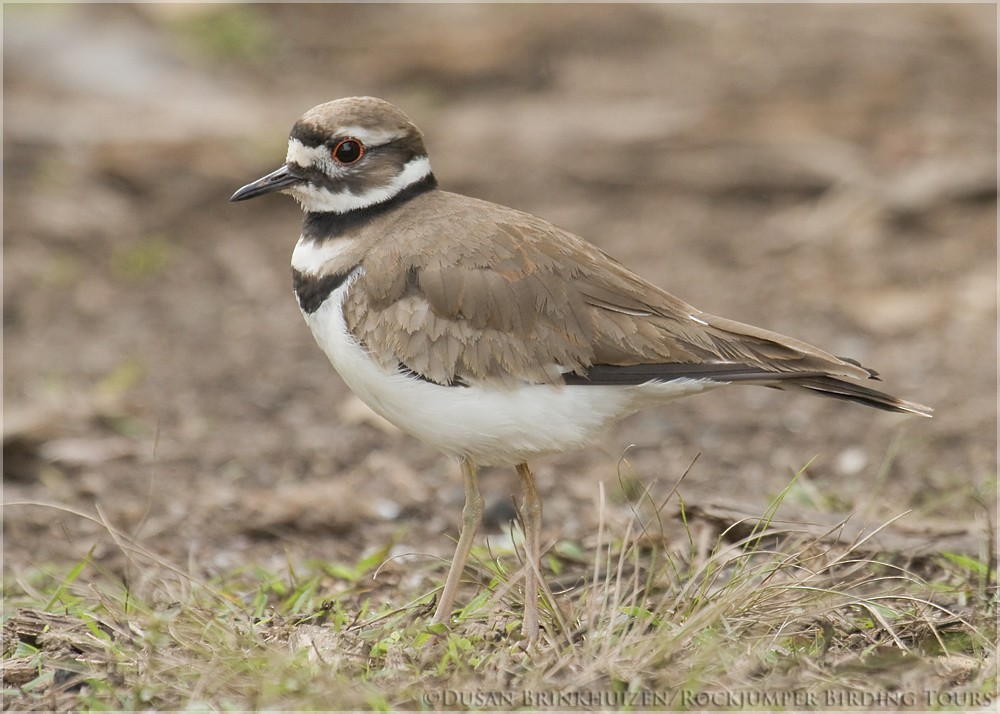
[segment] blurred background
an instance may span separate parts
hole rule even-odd
[[[636,415],[591,449],[534,463],[546,509],[546,538],[583,538],[596,530],[598,483],[607,484],[611,520],[626,517],[642,483],[660,500],[699,454],[680,490],[689,505],[733,499],[758,513],[808,463],[788,503],[877,523],[911,508],[911,522],[983,529],[987,514],[996,515],[996,8],[990,5],[778,6],[600,5],[4,5],[4,501],[56,503],[102,517],[165,556],[209,573],[254,561],[271,566],[309,558],[348,559],[391,542],[401,551],[449,555],[463,500],[457,465],[376,419],[350,395],[309,335],[291,293],[289,257],[298,233],[300,210],[287,196],[229,205],[232,191],[282,164],[290,124],[313,104],[366,93],[395,102],[423,129],[441,186],[538,214],[592,241],[648,279],[706,311],[776,330],[859,360],[881,372],[886,391],[936,408],[934,420],[900,417],[841,403],[757,389],[733,388]],[[4,571],[82,558],[96,542],[94,558],[113,573],[121,554],[99,524],[39,505],[8,505],[4,511]],[[488,469],[483,476],[494,531],[508,518],[514,473]]]

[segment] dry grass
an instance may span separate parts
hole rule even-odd
[[[69,568],[23,572],[5,582],[4,695],[7,708],[43,710],[446,709],[574,708],[691,709],[801,709],[838,707],[966,710],[996,699],[996,572],[984,562],[945,554],[915,566],[890,553],[877,560],[860,556],[862,543],[831,545],[831,539],[768,526],[768,517],[749,536],[734,541],[724,532],[706,540],[705,531],[689,524],[687,543],[678,549],[663,542],[659,507],[645,498],[620,534],[601,529],[591,543],[556,542],[543,564],[550,591],[544,601],[542,642],[526,650],[519,636],[519,561],[516,553],[476,549],[478,591],[450,631],[428,626],[433,591],[445,568],[398,563],[379,551],[350,566],[316,563],[279,573],[247,568],[203,580],[159,557],[105,522],[106,530],[133,564],[125,581],[86,559]]]

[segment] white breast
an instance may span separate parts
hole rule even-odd
[[[388,372],[371,359],[347,329],[342,307],[346,293],[363,274],[360,268],[313,313],[302,313],[317,342],[351,390],[373,410],[409,434],[446,453],[470,459],[478,465],[514,465],[538,455],[564,451],[590,444],[606,425],[644,407],[721,385],[708,381],[688,380],[632,387],[527,385],[512,390],[500,391],[477,386],[440,386],[402,372]]]
[[[313,241],[300,237],[293,251],[291,262],[293,268],[305,274],[312,274],[321,273],[324,267],[333,262],[352,249],[355,243],[354,239],[343,238],[331,241]]]

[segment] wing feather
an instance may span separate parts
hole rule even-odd
[[[424,378],[444,384],[487,383],[511,387],[523,382],[560,383],[563,372],[584,376],[592,366],[716,363],[751,366],[766,373],[803,373],[863,379],[874,375],[871,371],[799,341],[758,328],[705,314],[645,281],[582,239],[528,214],[439,191],[416,198],[406,207],[422,211],[420,222],[401,216],[386,238],[373,243],[362,261],[363,273],[355,283],[344,307],[349,329],[388,370],[403,367]]]

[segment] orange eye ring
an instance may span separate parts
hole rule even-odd
[[[338,142],[331,151],[332,158],[338,163],[344,165],[350,165],[355,163],[362,158],[365,152],[365,147],[359,140],[351,138],[345,138]]]

